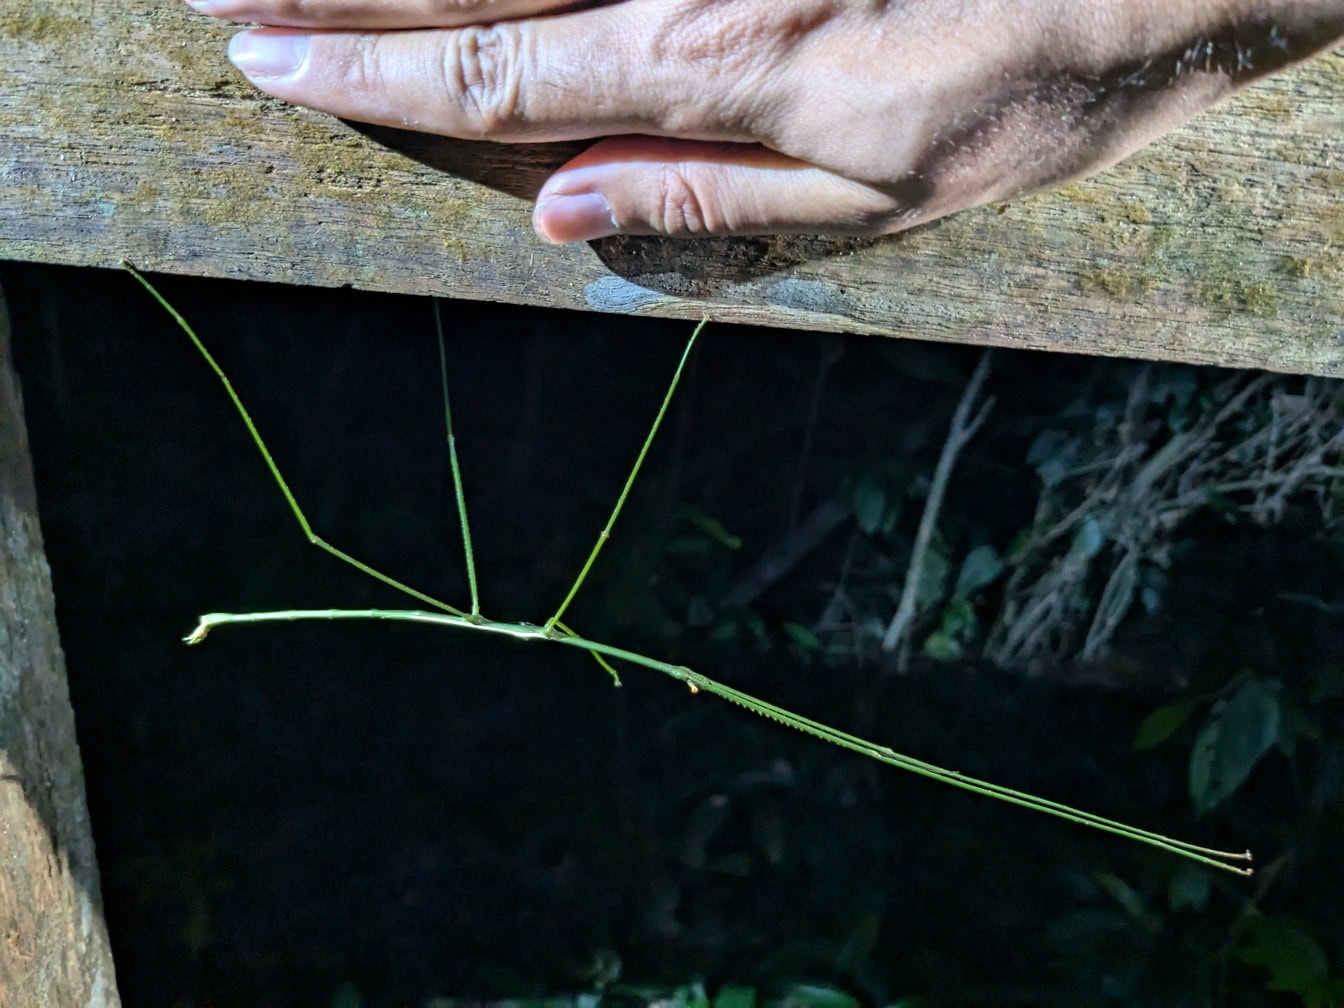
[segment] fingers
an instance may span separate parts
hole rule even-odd
[[[453,29],[359,33],[266,28],[240,32],[230,43],[230,57],[257,87],[281,99],[346,118],[464,138],[508,142],[565,140],[628,133],[689,136],[699,139],[744,141],[757,137],[751,111],[766,106],[759,83],[747,89],[728,76],[716,88],[705,87],[704,73],[692,74],[680,60],[659,58],[649,50],[659,39],[635,4],[622,4],[565,15]],[[745,101],[734,97],[748,90]]]
[[[456,27],[541,15],[574,6],[572,0],[399,0],[395,4],[381,0],[188,0],[189,5],[202,14],[238,22],[255,22],[273,26],[362,30],[443,27]]]
[[[577,242],[619,234],[657,234],[682,237],[798,232],[842,234],[876,234],[903,229],[919,222],[918,214],[895,196],[753,144],[720,144],[629,135],[601,141],[557,171],[542,188],[532,220],[541,238],[554,243]]]

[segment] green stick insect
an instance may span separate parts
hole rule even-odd
[[[731,688],[685,666],[667,663],[606,643],[581,637],[562,621],[565,613],[580,589],[612,531],[667,410],[693,346],[705,323],[699,323],[688,341],[647,436],[608,519],[579,574],[558,609],[542,624],[493,621],[481,615],[468,514],[452,424],[443,333],[436,308],[447,440],[470,589],[470,609],[466,612],[417,590],[373,568],[325,541],[314,531],[231,382],[189,324],[130,262],[121,263],[172,317],[218,377],[308,542],[428,608],[424,609],[296,609],[262,612],[205,614],[185,640],[187,644],[200,644],[214,628],[231,625],[297,621],[376,620],[428,624],[580,648],[590,652],[620,686],[620,677],[608,658],[651,669],[686,684],[692,693],[711,693],[762,717],[875,760],[948,785],[1119,836],[1240,875],[1250,875],[1251,852],[1225,852],[1185,842],[933,765],[849,734]]]

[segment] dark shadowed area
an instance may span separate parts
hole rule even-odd
[[[1343,997],[1344,920],[1337,901],[1344,827],[1344,590],[1339,478],[1306,488],[1267,526],[1189,508],[1174,522],[1161,584],[1125,617],[1104,656],[1085,665],[1060,655],[1000,671],[980,658],[1003,582],[960,599],[950,585],[971,546],[1007,544],[1037,516],[1040,482],[1028,454],[1086,392],[1137,382],[1132,364],[1000,352],[990,378],[996,411],[956,469],[940,525],[949,585],[922,620],[909,672],[898,674],[858,629],[894,612],[927,484],[977,350],[721,326],[707,330],[611,543],[566,619],[584,635],[667,659],[923,759],[1186,839],[1257,852],[1262,873],[1248,881],[1195,869],[1168,856],[911,777],[788,731],[642,668],[624,669],[621,690],[581,651],[399,624],[292,624],[221,629],[197,648],[180,643],[200,612],[413,605],[306,544],[217,380],[164,312],[124,273],[5,264],[0,276],[10,307],[120,990],[127,1005],[428,1005],[434,999],[607,992],[612,1001],[647,1003],[660,986],[736,984],[803,1003],[883,1005],[1328,1005]],[[376,568],[457,606],[468,598],[445,439],[431,301],[416,298],[163,277],[154,279],[220,359],[320,535]],[[565,593],[613,504],[691,328],[688,323],[444,302],[453,407],[486,614],[542,623]],[[1252,758],[1214,755],[1214,772],[1245,763],[1243,779],[1191,790],[1189,762],[1217,717],[1224,736],[1263,738]],[[783,551],[810,514],[839,500],[841,517],[779,572],[759,581],[758,559]],[[1185,704],[1161,745],[1135,750],[1136,727],[1158,707]],[[1226,376],[1174,367],[1180,378],[1191,412]],[[920,644],[941,628],[963,657]]]

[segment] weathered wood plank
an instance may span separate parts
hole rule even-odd
[[[530,195],[573,148],[507,147],[367,131],[261,97],[243,82],[222,56],[227,30],[172,3],[134,11],[103,0],[0,0],[0,257],[109,266],[126,256],[148,269],[301,283],[363,287],[605,311],[723,320],[1344,375],[1344,49],[1264,83],[1095,180],[1003,207],[972,211],[901,236],[872,241],[788,237],[687,243],[651,238],[611,240],[567,249],[544,246],[529,231]]]
[[[119,1005],[84,792],[83,776],[56,625],[50,576],[44,553],[17,380],[11,367],[6,303],[0,291],[0,1008],[78,1005],[93,1008],[115,1008]]]

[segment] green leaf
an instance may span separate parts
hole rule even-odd
[[[788,985],[775,1003],[776,1008],[860,1008],[859,1000],[847,992],[828,985],[798,982]]]
[[[1222,795],[1215,795],[1213,768],[1222,731],[1221,721],[1212,716],[1199,733],[1192,749],[1189,765],[1189,791],[1194,806],[1201,813],[1217,804]]]
[[[916,588],[916,606],[919,611],[927,612],[943,595],[950,571],[950,565],[943,543],[935,536],[930,543],[924,557],[924,562]]]
[[[1319,740],[1321,727],[1318,718],[1311,712],[1303,708],[1290,697],[1280,700],[1280,713],[1277,736],[1275,743],[1278,749],[1289,759],[1294,758],[1298,742],[1303,738]]]
[[[739,626],[736,620],[730,617],[716,621],[707,634],[707,639],[713,642],[722,644],[737,641],[739,634]]]
[[[977,547],[969,552],[963,562],[954,591],[954,598],[969,598],[973,593],[997,579],[1004,569],[1003,560],[994,546],[986,544]]]
[[[1026,556],[1029,549],[1035,540],[1035,530],[1031,527],[1027,527],[1020,530],[1011,537],[1005,551],[1007,562],[1014,564],[1020,563]]]
[[[792,622],[784,622],[781,629],[791,640],[805,651],[811,653],[817,653],[821,651],[822,646],[820,641],[810,629],[800,624]]]
[[[954,598],[944,610],[940,631],[964,642],[976,633],[979,623],[973,605],[965,599]]]
[[[861,530],[868,535],[874,535],[881,529],[886,510],[887,496],[884,481],[877,475],[871,472],[864,472],[860,476],[854,488],[852,499],[852,505],[856,520]]]
[[[755,988],[729,985],[725,985],[716,992],[713,999],[714,1008],[754,1008],[756,1001],[756,993]]]
[[[739,550],[743,544],[741,538],[731,533],[717,520],[698,511],[688,510],[686,514],[687,519],[699,530],[730,550]]]
[[[929,657],[936,661],[950,662],[960,660],[963,655],[963,648],[960,642],[942,630],[933,633],[924,641],[923,652]]]
[[[1117,902],[1134,921],[1142,923],[1147,922],[1148,914],[1142,898],[1132,887],[1117,875],[1104,872],[1097,872],[1094,877],[1100,886]]]
[[[1256,764],[1277,738],[1280,712],[1278,695],[1281,687],[1278,679],[1249,679],[1230,700],[1217,703],[1198,737],[1191,755],[1189,774],[1190,795],[1198,813],[1208,812],[1233,793],[1243,784]]]
[[[1199,701],[1184,701],[1179,703],[1167,705],[1158,708],[1145,717],[1136,730],[1133,748],[1137,750],[1145,750],[1155,747],[1175,734],[1199,705]]]
[[[1296,921],[1286,916],[1273,916],[1253,919],[1246,937],[1236,952],[1237,957],[1247,964],[1268,970],[1269,978],[1265,986],[1267,990],[1296,993],[1306,1001],[1313,1001],[1328,979],[1329,963],[1321,944]]]

